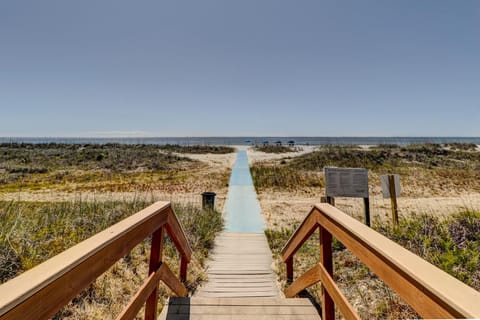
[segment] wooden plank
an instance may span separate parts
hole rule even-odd
[[[298,293],[320,281],[319,266],[318,264],[312,268],[307,271],[301,276],[294,281],[284,292],[286,297],[289,298],[295,297]]]
[[[213,250],[212,253],[214,255],[213,260],[222,260],[222,259],[227,261],[236,260],[242,260],[246,258],[253,259],[266,260],[270,260],[272,256],[266,255],[264,253],[269,251],[269,248],[261,248],[263,249],[256,252],[255,253],[253,249],[248,249],[248,251],[243,252],[239,249],[233,254],[230,250],[226,252],[222,252],[217,250]]]
[[[353,319],[360,320],[360,318],[356,312],[347,300],[338,287],[335,283],[333,279],[328,271],[322,264],[318,264],[318,274],[321,280],[322,285],[329,294],[334,301],[341,313],[345,319]],[[325,318],[322,316],[323,320]]]
[[[0,319],[39,319],[51,317],[83,289],[156,229],[166,223],[168,216],[165,210],[171,206],[168,202],[157,202],[151,206],[65,251],[17,277],[0,286]]]
[[[208,288],[204,288],[198,289],[203,291],[204,293],[207,292],[223,291],[226,292],[230,291],[231,292],[236,292],[259,291],[266,291],[275,292],[279,293],[277,287],[270,284],[250,284],[243,286],[239,283],[237,283],[232,285],[228,284],[221,285],[215,284],[209,285]]]
[[[272,274],[256,274],[252,275],[238,274],[218,274],[210,273],[209,276],[209,280],[216,281],[224,281],[229,280],[234,281],[251,282],[255,282],[259,280],[263,281],[268,281],[270,282],[276,280],[276,276]]]
[[[234,290],[238,288],[230,288],[214,289],[210,288],[212,289],[202,291],[202,297],[211,296],[217,297],[221,295],[223,297],[253,297],[257,296],[264,297],[274,297],[278,296],[278,291],[274,288],[251,288],[240,290]]]
[[[257,298],[171,298],[167,306],[162,313],[162,319],[188,319],[192,320],[199,319],[293,319],[312,319],[319,320],[320,318],[317,311],[308,299]]]
[[[266,237],[263,233],[234,233],[224,232],[216,237],[214,249],[209,262],[207,274],[209,280],[193,295],[196,297],[202,296],[209,297],[267,297],[278,296],[279,292],[276,282],[276,277],[271,269],[272,261],[272,254],[268,245]]]
[[[165,319],[170,320],[226,320],[224,319],[233,320],[298,320],[320,320],[320,317],[317,315],[301,315],[295,317],[291,315],[229,315],[197,315],[190,317],[189,315],[183,314],[175,315],[177,314],[168,314]]]
[[[170,298],[170,303],[178,304],[185,304],[192,305],[196,304],[207,305],[215,305],[219,306],[226,305],[249,305],[253,306],[266,305],[290,305],[311,306],[311,302],[305,298],[293,298],[291,299],[275,298],[219,298],[190,297],[192,298]]]
[[[186,288],[180,281],[172,271],[164,264],[162,266],[163,268],[161,277],[162,281],[166,284],[168,288],[172,290],[177,296],[184,297],[188,295],[188,291]]]
[[[185,231],[179,222],[171,207],[168,208],[170,214],[168,216],[168,223],[165,227],[171,240],[174,242],[177,249],[182,257],[182,258],[186,259],[186,263],[190,262],[192,253],[192,250],[186,237]]]
[[[166,265],[162,264],[158,270],[150,274],[150,275],[134,296],[130,300],[129,304],[127,306],[115,320],[126,320],[135,318],[139,311],[142,307],[147,299],[150,297],[152,292],[155,292],[159,282],[162,277]]]
[[[471,288],[407,250],[332,206],[325,204],[319,204],[311,211],[318,210],[318,222],[339,240],[395,291],[418,312],[425,318],[480,318],[480,293]]]
[[[237,261],[233,263],[229,263],[221,261],[216,260],[212,261],[215,263],[210,267],[210,270],[213,270],[215,268],[229,268],[234,267],[238,269],[261,269],[265,270],[266,268],[267,270],[271,269],[266,267],[271,261],[272,260],[258,261],[254,259],[246,259],[244,260],[237,260]],[[248,262],[248,264],[246,263],[244,262]]]
[[[270,282],[274,281],[278,278],[272,274],[253,274],[249,275],[241,274],[220,274],[210,273],[209,276],[208,280],[219,282],[231,281],[246,282],[265,282],[263,281]]]
[[[188,314],[192,317],[196,315],[208,314],[213,316],[218,315],[225,315],[225,316],[234,314],[239,315],[284,315],[318,315],[318,313],[312,305],[308,306],[273,305],[267,306],[234,305],[232,306],[200,305],[184,305],[177,308],[173,308],[171,312],[181,314]]]
[[[220,275],[220,274],[227,275],[267,275],[271,274],[271,271],[267,270],[220,270],[214,270],[216,271],[212,271],[211,274],[215,274]],[[210,274],[210,273],[211,272],[207,273]]]
[[[281,253],[283,262],[285,262],[294,255],[296,251],[297,251],[316,229],[318,227],[317,222],[316,214],[312,214],[313,210],[302,223],[299,227],[291,237],[283,248]]]
[[[213,287],[209,286],[209,288],[204,290],[204,293],[243,293],[252,292],[261,293],[259,292],[276,294],[277,292],[276,288],[274,287],[242,287]]]
[[[210,281],[208,287],[211,288],[238,288],[236,287],[253,288],[257,287],[259,288],[268,286],[269,287],[273,289],[278,290],[277,286],[275,285],[273,281],[267,282],[257,282],[259,281],[252,282],[248,282],[232,281],[224,282],[212,281],[211,283]],[[198,290],[206,290],[207,286],[203,287]]]
[[[232,265],[232,268],[224,267],[217,267],[211,269],[213,270],[210,270],[210,273],[215,274],[221,273],[236,274],[269,274],[270,270],[262,268],[257,268],[246,266],[242,267],[238,267],[234,268]]]
[[[213,292],[211,293],[207,291],[208,292],[201,292],[201,297],[213,297],[211,298],[217,297],[220,295],[225,298],[249,298],[256,297],[260,298],[269,297],[276,297],[278,296],[278,292],[265,292],[261,291],[259,292],[255,291],[247,292],[223,292],[219,293],[217,292]]]
[[[214,290],[216,289],[203,290],[201,297],[216,297],[220,296],[225,297],[277,297],[279,292],[275,289],[268,288],[266,289],[262,289],[250,288],[250,290]]]
[[[210,286],[214,288],[231,287],[241,287],[245,288],[260,287],[268,287],[275,288],[277,287],[273,285],[271,281],[259,282],[258,281],[254,282],[220,282],[210,281]]]
[[[247,256],[238,255],[238,256],[234,258],[230,261],[227,261],[225,256],[223,256],[223,254],[221,259],[218,258],[218,254],[211,259],[212,265],[227,265],[227,266],[240,264],[246,261],[253,264],[260,265],[260,266],[265,265],[269,263],[273,260],[269,257],[265,258],[262,257],[258,258]],[[243,259],[241,258],[244,257]]]

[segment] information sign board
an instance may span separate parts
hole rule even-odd
[[[383,198],[389,198],[391,197],[390,192],[389,179],[389,175],[382,175],[381,178],[381,185]],[[400,177],[398,174],[394,174],[395,194],[397,198],[400,197],[401,192],[400,183]]]
[[[368,198],[368,173],[367,169],[361,168],[346,168],[324,167],[326,186],[326,197],[349,197]]]

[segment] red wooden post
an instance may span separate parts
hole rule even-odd
[[[164,235],[165,232],[163,227],[154,232],[152,236],[150,257],[149,266],[149,275],[155,272],[159,266],[162,260],[162,254]],[[156,320],[157,318],[158,289],[158,283],[157,286],[152,292],[148,298],[146,302],[145,311],[145,320]]]
[[[331,276],[333,276],[332,246],[332,235],[320,225],[319,229],[320,247],[320,262]],[[335,320],[335,313],[334,302],[330,294],[326,290],[322,285],[322,320]]]
[[[186,259],[183,257],[181,258],[180,275],[180,280],[183,282],[185,282],[187,278],[187,267],[188,263]]]
[[[291,257],[284,263],[286,263],[287,281],[288,284],[291,284],[293,281],[293,257]]]

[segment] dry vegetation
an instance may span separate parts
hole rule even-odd
[[[480,152],[469,149],[461,149],[432,144],[427,145],[394,146],[390,145],[367,148],[361,148],[357,146],[324,146],[313,152],[296,157],[283,159],[279,161],[260,163],[255,164],[252,168],[252,174],[255,178],[256,189],[263,190],[270,188],[282,190],[290,189],[301,190],[312,186],[313,180],[317,180],[317,185],[323,183],[323,168],[327,166],[348,167],[362,167],[368,169],[374,186],[380,174],[399,173],[405,181],[405,192],[412,194],[418,194],[417,186],[412,187],[409,182],[417,181],[416,184],[429,188],[432,193],[445,191],[451,186],[455,186],[457,191],[480,191]],[[298,177],[306,177],[302,179]]]
[[[205,277],[204,264],[215,235],[222,227],[221,214],[222,202],[225,197],[234,149],[226,147],[202,146],[147,145],[93,144],[1,144],[0,149],[0,258],[0,284],[145,207],[156,200],[171,200],[195,253],[189,268],[187,285],[192,292]],[[147,277],[149,249],[149,239],[139,245],[79,295],[54,318],[59,319],[110,319],[116,316]],[[218,211],[204,211],[200,209],[200,192],[216,191]],[[164,253],[167,263],[174,271],[179,269],[179,260],[175,249],[168,241]],[[161,294],[164,299],[170,294],[162,285]]]
[[[114,192],[162,190],[166,192],[177,192],[179,188],[186,189],[180,191],[191,192],[198,191],[199,177],[208,170],[206,164],[186,156],[191,152],[195,154],[203,153],[226,154],[233,152],[233,148],[210,146],[144,145],[132,145],[110,144],[101,145],[91,144],[82,145],[72,144],[12,144],[0,144],[0,192],[35,191],[50,190],[70,192],[87,192],[91,191]],[[213,178],[208,181],[215,183],[212,187],[225,185],[229,175],[226,170],[207,173]]]
[[[424,204],[442,197],[452,199],[468,192],[478,199],[480,188],[480,153],[475,145],[456,144],[448,145],[428,145],[362,147],[354,146],[326,146],[304,155],[254,163],[252,173],[269,229],[266,233],[275,256],[280,281],[284,286],[286,273],[278,253],[309,210],[311,204],[317,202],[324,193],[323,166],[364,167],[369,169],[370,194],[373,199],[374,228],[388,237],[471,286],[480,291],[480,215],[478,210],[466,210],[461,206],[450,210],[446,216],[436,214],[441,202],[432,207],[432,211],[426,210]],[[352,254],[336,241],[334,245],[335,279],[348,299],[363,318],[415,318],[419,316]],[[388,219],[377,212],[389,211],[389,206],[377,200],[380,195],[379,176],[388,173],[400,173],[402,183],[402,194],[407,202],[399,202],[406,207],[401,210],[400,228],[392,228]],[[318,262],[318,236],[314,235],[303,247],[295,257],[295,268],[297,276]],[[343,210],[363,221],[361,205],[352,204],[354,200],[340,199],[337,204]],[[319,285],[309,288],[308,293],[318,301]]]

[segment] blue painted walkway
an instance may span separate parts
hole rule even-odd
[[[264,231],[264,222],[250,172],[246,151],[239,151],[232,172],[224,211],[225,225],[225,231],[216,237],[214,248],[209,258],[207,275],[209,280],[194,294],[195,298],[251,298],[255,299],[262,298],[276,298],[280,296],[276,281],[276,276],[271,268],[272,262],[272,253],[269,247]],[[218,318],[239,319],[245,319],[245,316],[233,317],[231,313],[223,314]],[[255,316],[248,319],[264,318],[263,315]],[[243,312],[245,307],[241,307]]]
[[[263,233],[265,226],[261,210],[253,184],[248,162],[248,157],[246,151],[239,151],[231,175],[225,208],[225,218],[226,226],[225,231],[230,232],[240,232]]]

